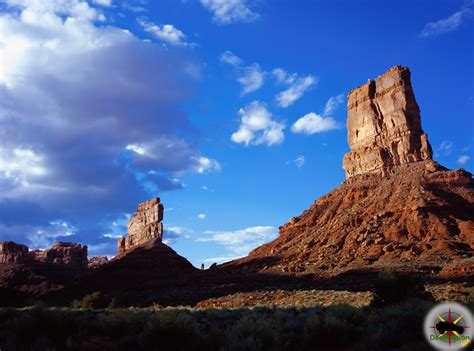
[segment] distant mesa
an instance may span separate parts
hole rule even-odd
[[[137,210],[129,221],[127,227],[127,237],[120,237],[118,241],[118,255],[119,257],[136,248],[152,241],[159,243],[162,243],[163,231],[163,220],[164,206],[160,202],[160,198],[156,197],[139,205]]]
[[[348,140],[351,151],[344,156],[343,165],[347,178],[360,174],[373,171],[388,172],[394,167],[413,162],[428,160],[432,158],[432,150],[427,137],[421,128],[420,111],[413,92],[410,79],[410,71],[407,67],[395,66],[384,74],[360,87],[350,91],[348,98],[348,115],[347,120]]]
[[[73,243],[63,242],[59,242],[53,245],[51,248],[43,250],[29,250],[27,246],[8,241],[9,242],[0,242],[0,263],[5,264],[22,264],[41,263],[55,265],[61,268],[57,269],[65,269],[79,273],[87,268],[88,261],[87,258],[87,246]]]

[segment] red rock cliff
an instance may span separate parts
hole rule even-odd
[[[351,91],[348,98],[348,116],[347,120],[348,140],[351,151],[344,156],[343,165],[347,178],[360,174],[373,171],[379,171],[385,174],[396,166],[431,159],[432,155],[432,150],[426,135],[421,128],[420,111],[413,92],[410,80],[410,71],[407,67],[395,66],[374,80],[369,80],[366,84]]]

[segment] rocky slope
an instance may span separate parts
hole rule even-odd
[[[409,68],[396,66],[378,78],[350,92],[348,102],[348,137],[351,150],[344,158],[343,164],[348,179],[335,189],[319,199],[307,210],[280,228],[280,234],[277,239],[252,251],[248,257],[223,265],[223,269],[254,271],[293,273],[315,273],[319,276],[332,276],[353,269],[368,269],[389,266],[403,270],[420,271],[430,274],[440,272],[442,276],[467,278],[472,277],[474,264],[472,257],[474,246],[474,189],[472,175],[462,169],[451,171],[431,160],[431,148],[426,135],[421,128],[420,115],[411,86]]]

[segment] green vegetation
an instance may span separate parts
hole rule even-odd
[[[394,304],[413,299],[418,299],[433,300],[431,294],[425,290],[424,286],[411,277],[403,275],[389,268],[386,268],[380,271],[376,280],[374,289],[375,297],[374,303],[378,305],[387,305]]]
[[[108,302],[106,298],[99,292],[94,292],[94,293],[86,295],[83,298],[80,305],[82,309],[99,309],[107,307],[109,303]]]
[[[297,308],[270,308],[258,307],[252,308],[224,309],[162,308],[156,306],[145,309],[127,308],[93,310],[37,307],[21,309],[0,309],[0,349],[5,350],[227,350],[395,350],[416,351],[429,349],[421,332],[421,328],[425,314],[433,304],[424,300],[411,300],[402,303],[383,307],[371,306],[360,308],[347,305],[338,305],[327,307]]]

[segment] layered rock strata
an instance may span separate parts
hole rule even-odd
[[[427,137],[421,128],[420,111],[413,92],[410,79],[410,71],[407,67],[395,66],[374,80],[369,80],[366,84],[351,91],[348,97],[348,115],[347,120],[348,140],[351,151],[344,156],[343,165],[347,178],[360,174],[372,171],[379,171],[384,174],[389,173],[394,167],[413,162],[428,160],[432,158],[432,150]]]
[[[160,198],[156,197],[139,205],[137,210],[133,216],[129,221],[127,227],[127,237],[120,237],[118,241],[118,256],[124,255],[126,253],[153,240],[161,243],[163,234],[163,218],[164,206],[160,202]]]

